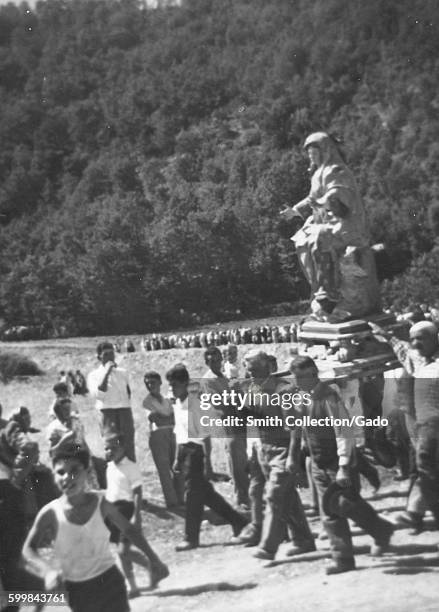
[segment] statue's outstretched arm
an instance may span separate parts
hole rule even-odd
[[[302,200],[298,203],[293,206],[288,206],[279,214],[285,215],[285,218],[289,219],[295,217],[300,217],[305,220],[311,214],[312,210],[312,206],[313,198],[308,196]]]

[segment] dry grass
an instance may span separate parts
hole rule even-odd
[[[99,338],[79,338],[47,341],[37,341],[13,344],[13,350],[23,359],[35,360],[45,373],[37,378],[26,378],[13,380],[7,384],[0,384],[0,401],[6,415],[22,404],[30,409],[34,426],[43,430],[48,425],[48,410],[54,396],[51,389],[58,378],[59,370],[80,369],[86,376],[98,363],[94,354]],[[143,353],[121,354],[118,358],[122,367],[126,367],[130,374],[133,397],[133,410],[136,429],[136,446],[138,458],[145,480],[145,497],[158,503],[162,503],[161,491],[148,446],[148,428],[142,404],[146,391],[143,382],[143,375],[146,370],[153,369],[159,371],[164,381],[166,371],[178,362],[184,362],[193,378],[201,377],[206,370],[203,357],[203,349],[175,349]],[[85,426],[87,438],[93,452],[101,456],[103,449],[96,412],[90,397],[75,396],[75,400]],[[288,356],[289,344],[266,345],[266,351],[278,355],[279,367],[283,365]],[[222,441],[218,440],[214,445],[214,466],[219,471],[225,471],[226,467],[222,447]],[[43,432],[36,437],[40,445],[43,460],[47,461],[47,445]],[[239,346],[239,356],[240,360],[252,346]],[[167,387],[165,382],[162,391],[166,392]]]

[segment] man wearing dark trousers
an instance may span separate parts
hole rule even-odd
[[[128,372],[116,364],[114,346],[109,342],[101,342],[97,348],[97,357],[101,363],[99,367],[92,371],[88,377],[88,386],[91,395],[95,400],[95,406],[99,410],[101,418],[101,430],[103,437],[108,433],[118,433],[124,436],[127,457],[132,461],[136,462],[135,451],[135,433],[133,417],[131,406],[131,392]]]
[[[199,387],[189,393],[189,373],[184,365],[178,365],[167,372],[166,377],[171,387],[175,401],[174,407],[176,440],[178,446],[176,463],[174,467],[175,471],[182,471],[185,479],[186,512],[184,541],[176,547],[176,551],[184,551],[199,547],[199,535],[204,507],[206,505],[232,525],[234,538],[238,536],[247,523],[246,518],[234,510],[228,502],[217,492],[207,478],[205,472],[206,468],[205,459],[204,442],[207,432],[201,425],[200,419],[203,414],[200,407]]]
[[[297,386],[304,394],[301,416],[308,416],[317,423],[307,424],[305,428],[312,461],[312,473],[318,492],[320,507],[323,511],[322,521],[330,542],[333,564],[327,568],[326,574],[340,573],[355,569],[355,565],[351,535],[347,519],[350,518],[375,540],[371,550],[372,556],[379,556],[388,549],[393,530],[391,523],[379,517],[374,509],[359,495],[360,483],[355,458],[355,439],[353,430],[327,422],[326,417],[337,419],[350,418],[337,392],[326,383],[319,380],[317,367],[311,357],[299,356],[290,364],[290,371],[295,375]],[[333,503],[324,503],[324,497],[334,481],[340,487],[335,492]],[[295,444],[300,445],[300,436],[295,435]],[[293,469],[300,471],[299,465],[292,465]],[[296,452],[292,451],[292,457],[296,456]]]
[[[252,351],[245,356],[246,365],[250,378],[245,388],[252,405],[247,407],[249,414],[261,419],[262,425],[258,426],[260,441],[254,446],[250,466],[250,496],[252,516],[252,524],[240,538],[242,542],[248,545],[260,543],[254,557],[264,560],[273,560],[279,547],[285,537],[287,528],[290,530],[294,546],[287,552],[288,556],[314,551],[315,545],[296,486],[296,479],[289,469],[290,455],[290,433],[284,425],[284,412],[279,404],[281,400],[291,396],[291,390],[289,382],[271,376],[270,358],[264,351]],[[262,518],[262,496],[265,491],[266,503],[265,516]],[[273,420],[274,424],[265,425],[265,418]]]

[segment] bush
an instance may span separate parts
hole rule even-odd
[[[11,352],[5,352],[0,354],[0,380],[5,383],[15,377],[24,376],[38,376],[43,374],[43,372],[35,362],[29,358],[19,354]]]
[[[277,317],[292,316],[304,314],[309,310],[309,300],[300,300],[296,302],[283,302],[275,304],[262,305],[254,310],[251,314],[256,317]]]
[[[425,254],[415,259],[409,268],[405,273],[391,281],[385,281],[382,286],[382,296],[384,304],[400,310],[413,304],[427,303],[432,306],[437,304],[439,297],[439,249],[435,248],[429,253]]]

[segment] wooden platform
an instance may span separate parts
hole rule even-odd
[[[380,355],[357,359],[347,362],[340,362],[333,360],[314,359],[319,371],[319,377],[327,382],[360,378],[377,375],[389,370],[395,369],[401,366],[400,362],[393,355]],[[276,377],[288,378],[292,376],[290,370],[284,370],[275,373]]]
[[[340,323],[336,323],[322,322],[310,320],[304,322],[297,336],[299,341],[314,344],[325,343],[338,340],[347,340],[367,336],[371,334],[371,329],[368,323],[371,322],[376,324],[385,329],[390,329],[404,325],[397,322],[394,314],[379,313],[362,319],[357,319]]]

